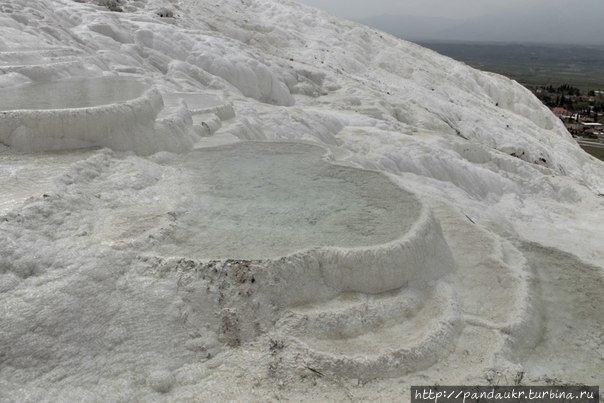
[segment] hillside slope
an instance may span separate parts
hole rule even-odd
[[[557,118],[522,86],[501,76],[481,72],[419,46],[287,0],[123,0],[120,13],[94,3],[65,0],[0,0],[0,187],[0,401],[367,400],[399,398],[413,384],[513,384],[518,378],[529,384],[565,383],[604,384],[602,367],[604,322],[601,312],[604,284],[604,164],[583,152]]]

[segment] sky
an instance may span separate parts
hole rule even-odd
[[[345,18],[357,20],[405,39],[419,40],[495,41],[521,43],[550,43],[565,44],[604,45],[604,0],[295,0],[301,3],[313,6]]]
[[[323,9],[337,15],[348,18],[361,18],[384,14],[395,14],[415,16],[425,16],[462,19],[492,14],[509,13],[538,14],[540,10],[553,8],[563,13],[598,13],[604,21],[604,0],[598,0],[295,0],[299,2]]]

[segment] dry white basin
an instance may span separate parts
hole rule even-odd
[[[137,80],[115,77],[103,77],[29,84],[11,88],[0,89],[0,142],[18,151],[44,151],[73,149],[97,146],[107,147],[120,151],[130,150],[140,154],[150,154],[158,149],[154,128],[155,118],[163,106],[162,98],[157,90],[148,88]]]

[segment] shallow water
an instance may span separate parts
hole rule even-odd
[[[11,88],[0,88],[0,110],[38,110],[91,107],[121,102],[139,97],[147,87],[142,82],[130,79],[110,77],[49,82],[29,84]]]
[[[201,258],[243,258],[248,259],[279,256],[318,246],[336,246],[349,247],[373,245],[391,241],[406,233],[419,216],[421,207],[414,196],[396,186],[383,174],[329,164],[322,159],[325,149],[304,144],[245,142],[233,145],[196,151],[178,159],[176,164],[183,174],[182,181],[174,190],[182,186],[188,190],[185,203],[187,212],[160,250],[170,254],[186,253]]]

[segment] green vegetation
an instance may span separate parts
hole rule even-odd
[[[564,84],[556,88],[551,85],[536,87],[528,87],[545,105],[551,108],[560,107],[567,109],[572,115],[579,114],[582,118],[586,118],[590,121],[598,122],[602,112],[604,112],[604,93],[597,90],[588,90],[587,93],[581,91],[580,89],[569,84]]]
[[[604,47],[590,46],[506,44],[420,42],[421,45],[480,69],[493,72],[507,76],[528,87],[536,88],[550,85],[555,88],[570,83],[583,93],[587,94],[589,90],[600,89],[604,90]]]
[[[588,153],[593,156],[603,161],[604,161],[604,147],[598,147],[588,146],[582,145],[581,147]]]

